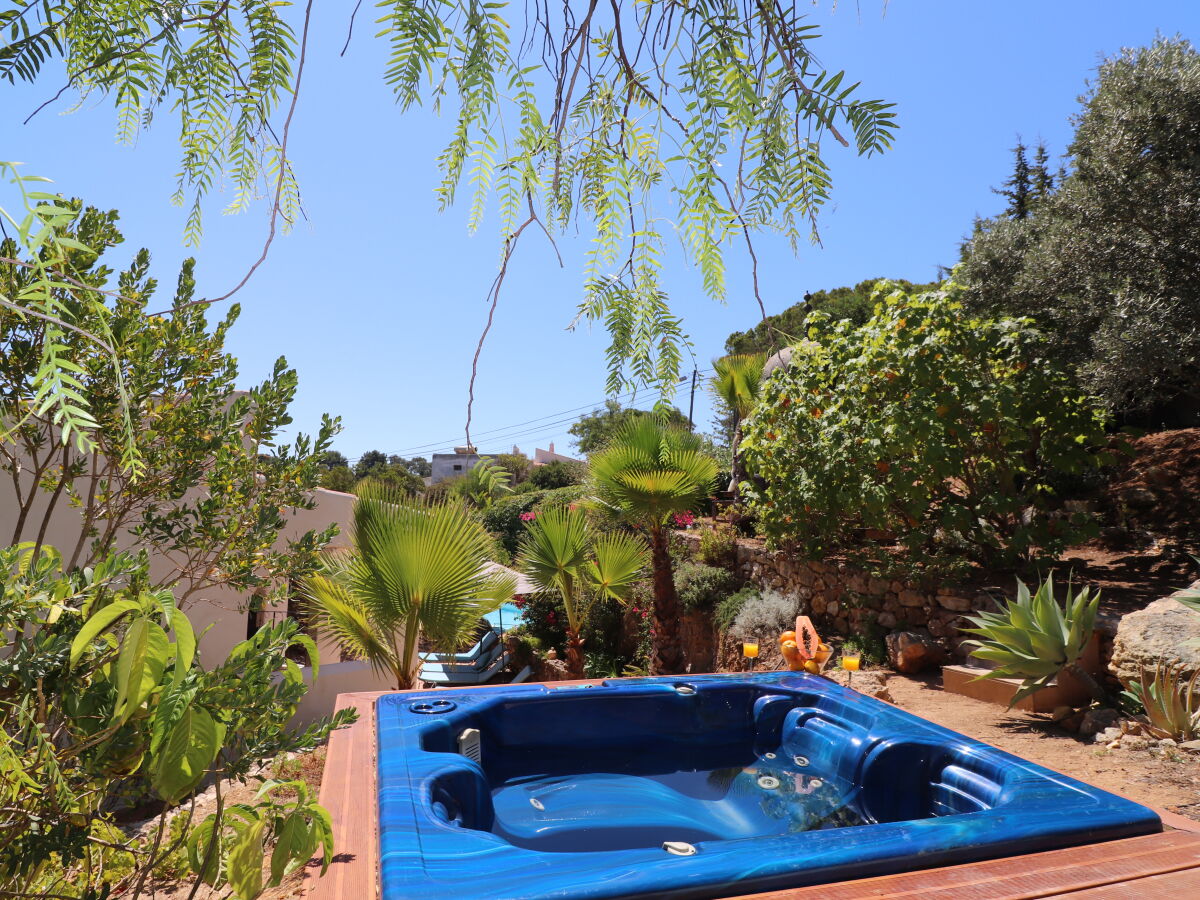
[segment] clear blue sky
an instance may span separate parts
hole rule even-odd
[[[294,411],[297,427],[312,431],[324,411],[343,416],[345,430],[334,445],[351,457],[371,448],[414,455],[461,442],[471,355],[487,313],[483,299],[495,272],[500,242],[494,228],[469,236],[463,207],[437,213],[435,160],[449,125],[424,111],[401,116],[381,78],[385,43],[373,37],[373,4],[364,4],[349,54],[338,58],[352,1],[316,4],[308,66],[292,133],[292,147],[309,219],[276,243],[267,262],[238,297],[244,312],[229,341],[247,385],[265,376],[279,354],[299,370],[301,387]],[[863,82],[863,92],[895,102],[901,127],[893,151],[871,160],[831,152],[835,195],[822,220],[823,249],[805,247],[796,259],[782,242],[762,241],[763,291],[770,313],[784,309],[806,292],[880,276],[932,280],[939,264],[951,264],[974,216],[993,214],[1001,203],[989,190],[1007,177],[1016,136],[1063,151],[1080,94],[1100,57],[1152,41],[1157,33],[1200,35],[1200,3],[1190,0],[1131,3],[1114,0],[891,0],[882,16],[878,0],[823,2],[810,13],[825,35],[815,46],[824,64]],[[59,190],[120,211],[128,249],[150,247],[159,277],[172,284],[181,258],[196,252],[201,294],[222,294],[258,255],[266,225],[263,204],[236,218],[211,214],[198,252],[182,246],[183,212],[169,204],[178,155],[168,114],[132,148],[115,145],[115,117],[108,103],[93,103],[70,116],[48,109],[25,127],[16,123],[59,86],[50,78],[35,89],[0,85],[6,128],[0,158],[23,160],[30,172],[53,177]],[[587,406],[604,398],[604,332],[565,332],[581,293],[580,261],[586,238],[564,241],[565,268],[560,270],[544,242],[527,241],[516,257],[480,367],[474,433],[485,452],[570,443],[559,412]],[[730,258],[730,301],[725,307],[703,298],[696,273],[676,264],[667,281],[703,368],[720,352],[727,333],[753,325],[758,318],[743,258],[735,251]],[[698,393],[696,423],[705,428],[711,418],[709,398]],[[686,412],[686,391],[676,399]]]

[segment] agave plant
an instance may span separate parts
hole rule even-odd
[[[671,427],[649,416],[627,422],[604,448],[591,456],[589,463],[592,485],[600,502],[630,524],[647,531],[651,541],[654,596],[654,646],[650,672],[656,675],[682,673],[685,662],[680,635],[680,606],[673,579],[667,524],[674,515],[692,510],[707,496],[717,472],[717,463],[704,453],[699,437],[681,428]]]
[[[1139,705],[1144,712],[1150,730],[1156,737],[1187,741],[1200,739],[1200,670],[1188,677],[1185,669],[1178,664],[1160,661],[1152,672],[1143,668],[1138,681],[1132,683],[1122,696],[1129,706]]]
[[[975,657],[997,663],[996,667],[980,678],[1020,678],[1022,683],[1010,702],[1010,707],[1033,692],[1046,686],[1065,669],[1087,686],[1095,698],[1107,704],[1108,698],[1101,685],[1077,663],[1092,637],[1100,594],[1085,587],[1073,595],[1069,583],[1064,604],[1060,606],[1055,597],[1052,573],[1039,586],[1034,594],[1018,579],[1017,599],[1005,602],[999,611],[965,617],[976,627],[963,630],[978,637],[967,642]]]
[[[571,676],[582,678],[584,674],[583,643],[579,633],[591,608],[600,598],[608,597],[624,602],[648,560],[648,554],[643,543],[630,534],[616,533],[593,537],[582,511],[552,506],[528,523],[526,536],[522,544],[519,566],[541,590],[557,592],[562,599],[567,616],[567,665]]]
[[[517,586],[513,576],[486,570],[491,548],[491,537],[466,509],[454,504],[426,504],[377,485],[366,484],[354,505],[352,525],[353,551],[328,561],[323,571],[303,582],[309,610],[349,654],[369,661],[376,670],[391,675],[398,690],[413,688],[420,665],[416,643],[421,632],[437,650],[454,650],[470,637],[481,617],[511,598]]]

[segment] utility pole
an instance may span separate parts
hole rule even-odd
[[[691,382],[691,393],[689,403],[689,413],[688,417],[689,423],[689,428],[694,430],[694,423],[693,419],[694,403],[698,374],[698,369],[694,366]]]

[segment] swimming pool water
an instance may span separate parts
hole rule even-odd
[[[546,684],[385,695],[377,703],[381,884],[385,900],[511,900],[633,898],[716,898],[1102,841],[1162,830],[1155,813],[805,672],[617,680],[587,687]]]

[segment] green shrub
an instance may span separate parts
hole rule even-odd
[[[717,566],[732,570],[737,566],[737,530],[729,523],[716,523],[709,527],[702,528],[699,532],[699,544],[696,556],[702,562],[711,566]]]
[[[864,665],[882,665],[888,661],[887,650],[882,631],[877,625],[847,638],[842,643],[840,649],[842,653],[856,651],[860,653]]]
[[[587,494],[583,485],[573,485],[553,490],[518,491],[481,512],[482,522],[485,528],[495,536],[500,546],[513,558],[517,555],[521,540],[525,532],[525,523],[521,518],[522,514],[534,512],[543,505],[568,505],[579,501]]]
[[[217,885],[248,899],[320,854],[326,867],[333,856],[328,816],[302,782],[268,782],[254,801],[198,819],[187,800],[206,778],[241,781],[283,753],[311,750],[335,727],[354,720],[346,710],[301,732],[287,726],[307,688],[300,668],[287,657],[294,648],[310,656],[316,674],[315,646],[292,619],[263,627],[205,670],[196,658],[196,636],[169,590],[150,588],[145,556],[109,555],[84,572],[64,573],[61,555],[52,548],[23,545],[0,550],[0,754],[6,776],[1,780],[0,895],[103,897],[111,885],[102,863],[110,861],[130,879],[122,896],[138,897],[147,879],[208,871]],[[149,797],[164,804],[157,829],[172,842],[162,845],[124,836],[114,822],[114,810]],[[263,843],[287,835],[267,882],[262,873]],[[203,864],[212,834],[219,835],[210,866]]]
[[[716,605],[713,616],[714,624],[720,633],[724,633],[730,630],[736,619],[747,603],[758,598],[761,592],[755,585],[746,585],[735,593],[727,597]]]
[[[1100,465],[1104,417],[1053,360],[1053,349],[1025,318],[993,321],[968,317],[956,298],[960,290],[949,282],[944,291],[911,296],[897,290],[882,297],[873,317],[860,328],[845,322],[813,328],[811,340],[794,350],[791,365],[776,370],[765,387],[763,401],[747,424],[742,445],[751,479],[745,492],[770,544],[796,544],[813,557],[848,548],[877,568],[889,562],[879,545],[859,539],[868,529],[894,535],[908,564],[929,574],[967,559],[1000,566],[1055,556],[1093,528],[1087,515],[1059,513],[1050,480],[1053,473],[1086,471]]]
[[[712,609],[735,591],[737,579],[729,570],[696,562],[683,562],[676,566],[674,576],[677,594],[682,607],[688,611],[706,611]]]
[[[803,607],[802,602],[798,595],[789,595],[772,590],[768,590],[746,598],[729,631],[736,637],[756,640],[769,643],[775,641],[781,632],[794,628],[796,617],[801,614]]]
[[[528,481],[539,489],[548,490],[567,487],[581,483],[586,475],[586,467],[578,463],[565,463],[559,459],[543,465],[533,467],[528,477]]]

